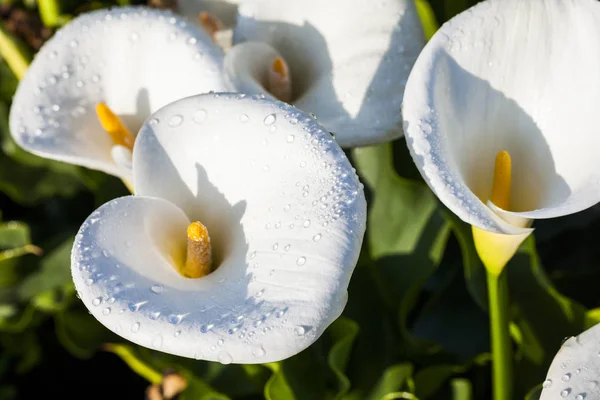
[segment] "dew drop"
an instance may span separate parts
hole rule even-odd
[[[589,381],[586,386],[588,387],[588,389],[592,390],[597,388],[599,384],[598,385],[598,381],[591,380],[593,381]]]
[[[168,123],[170,127],[175,127],[179,126],[183,122],[183,118],[181,115],[177,114],[172,116],[171,116]]]
[[[163,339],[162,335],[158,334],[152,339],[151,343],[152,347],[156,348],[154,349],[159,349],[162,347]]]
[[[197,40],[196,38],[192,37],[190,37],[187,41],[187,42],[189,45],[193,45],[196,44]]]
[[[295,136],[291,134],[289,134],[286,139],[287,142],[290,143],[294,142],[295,138]]]
[[[200,330],[202,333],[206,333],[211,330],[214,326],[213,324],[209,324],[207,325],[203,325]]]
[[[155,118],[151,118],[149,121],[149,125],[154,126],[158,124],[159,123],[159,119]]]
[[[176,337],[180,336],[181,332],[180,330],[179,330],[175,332],[174,335]]]
[[[84,283],[85,283],[86,286],[90,286],[94,283],[93,279],[89,278],[87,279],[86,279]]]
[[[572,389],[568,388],[566,389],[565,389],[560,392],[560,396],[564,398],[565,398],[570,394],[571,390]]]
[[[265,355],[266,353],[265,349],[262,346],[258,345],[260,346],[255,346],[252,350],[252,354],[257,357],[261,357]]]
[[[138,322],[134,323],[131,327],[131,332],[135,333],[139,332],[140,328],[140,324],[141,323]]]
[[[246,114],[241,114],[239,118],[239,121],[242,123],[247,123],[249,120],[249,116]]]
[[[111,310],[111,308],[110,307],[106,307],[103,311],[103,313],[102,311],[103,315],[107,315],[110,314]]]
[[[172,314],[168,317],[168,322],[175,325],[180,323],[183,317],[184,316]]]
[[[284,249],[286,252],[290,250],[291,249],[291,245],[289,244],[287,245],[286,245]]]
[[[565,382],[569,381],[571,378],[571,373],[567,373],[563,375],[561,379]]]
[[[306,257],[302,256],[298,258],[296,262],[297,264],[297,265],[301,266],[305,265],[306,261]]]
[[[543,382],[542,386],[543,388],[547,388],[551,387],[552,383],[552,380],[551,379],[547,379]]]
[[[94,299],[93,298],[92,304],[95,306],[99,306],[102,301],[102,297],[100,297],[102,296],[98,297]]]
[[[196,110],[193,115],[193,121],[197,123],[197,124],[201,124],[205,122],[207,118],[207,112],[206,110],[201,108],[201,109]]]
[[[304,229],[305,228],[308,228],[310,226],[311,222],[310,220],[305,220],[303,224]]]
[[[273,250],[277,250],[278,248],[278,243],[275,243],[272,247]]]
[[[276,120],[276,116],[275,114],[271,114],[267,116],[266,116],[263,121],[265,126],[270,126],[274,124]]]
[[[575,398],[575,400],[584,400],[586,398],[587,394],[585,393],[582,393],[578,394]]]
[[[156,294],[158,294],[162,293],[164,289],[162,285],[158,284],[156,284],[151,287],[151,291]]]
[[[298,336],[303,336],[305,333],[305,328],[301,326],[297,326],[294,330],[295,334]]]
[[[159,318],[161,314],[160,311],[156,311],[154,312],[153,312],[149,314],[149,318],[152,320],[155,320]]]
[[[320,234],[315,234],[313,237],[313,241],[316,242],[317,242],[321,239],[322,235]]]
[[[219,353],[218,357],[218,361],[222,364],[229,364],[232,362],[232,358],[230,354],[227,352],[223,351]]]

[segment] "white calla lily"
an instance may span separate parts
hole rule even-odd
[[[467,223],[486,231],[504,234],[527,236],[532,219],[557,217],[586,209],[600,201],[600,166],[596,151],[600,146],[600,136],[596,130],[597,105],[600,100],[600,77],[596,72],[600,66],[600,51],[593,41],[600,35],[600,3],[590,0],[488,0],[453,18],[436,33],[418,58],[407,83],[403,107],[406,139],[414,160],[426,181],[443,203]],[[506,207],[490,202],[494,181],[494,158],[504,150],[512,157],[512,177],[511,198]],[[507,168],[510,175],[510,157]]]
[[[72,274],[79,296],[93,315],[109,329],[138,344],[181,356],[230,363],[262,363],[290,357],[313,343],[340,314],[346,302],[349,279],[357,260],[365,228],[366,204],[361,184],[345,155],[329,134],[312,117],[286,104],[240,94],[206,94],[177,101],[156,112],[140,131],[133,151],[134,195],[113,200],[99,208],[84,223],[75,240],[72,256]],[[200,222],[212,252],[214,272],[197,279],[185,278],[177,272],[189,264],[192,237],[189,230]],[[200,256],[211,256],[202,248]]]
[[[550,367],[546,378],[542,385],[540,400],[548,400],[565,398],[579,400],[600,400],[600,325],[596,325],[576,337],[572,337],[565,341],[556,355]]]
[[[353,2],[351,6],[341,0],[328,1],[314,0],[299,1],[254,0],[241,3],[238,10],[237,24],[234,30],[234,47],[226,56],[226,63],[235,67],[224,70],[235,90],[253,88],[264,94],[273,93],[266,79],[276,56],[285,60],[291,74],[291,103],[306,112],[315,114],[322,125],[335,134],[339,144],[345,147],[371,144],[396,138],[402,135],[401,117],[399,111],[408,74],[425,40],[413,0],[398,0],[382,2],[375,6],[369,1]],[[258,50],[263,58],[253,52]],[[259,49],[256,42],[263,42]]]
[[[224,88],[221,70],[223,58],[222,53],[204,31],[167,11],[154,10],[143,7],[130,7],[96,11],[81,15],[57,32],[55,36],[42,47],[19,85],[10,113],[10,130],[16,142],[27,150],[41,156],[100,170],[129,180],[132,172],[128,168],[128,148],[110,137],[94,111],[99,103],[105,103],[110,107],[106,113],[114,112],[129,131],[135,133],[150,114],[168,103],[187,96]]]

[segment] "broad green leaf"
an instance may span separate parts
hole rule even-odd
[[[38,296],[57,289],[61,289],[62,293],[67,292],[73,292],[72,281],[70,269],[70,258],[72,246],[74,238],[70,237],[57,248],[45,257],[40,264],[40,269],[31,275],[24,281],[19,290],[20,297],[25,300]]]
[[[359,148],[354,150],[353,156],[359,174],[363,180],[373,192],[373,201],[371,202],[367,221],[368,228],[367,239],[373,260],[387,255],[410,254],[416,250],[427,223],[436,209],[437,203],[434,195],[427,186],[419,182],[410,181],[399,176],[395,171],[391,143],[377,146]]]
[[[394,365],[386,369],[378,382],[368,396],[366,400],[380,400],[386,395],[393,392],[397,392],[404,389],[408,380],[412,377],[413,371],[413,364],[405,363]]]
[[[21,279],[25,272],[21,266],[19,258],[27,254],[41,255],[41,249],[31,244],[29,228],[26,224],[20,222],[13,221],[5,223],[0,223],[0,286],[5,288],[16,283]]]
[[[576,302],[558,293],[545,274],[536,251],[534,238],[530,237],[524,243],[520,250],[509,264],[506,272],[509,276],[509,287],[512,305],[516,313],[513,321],[522,335],[514,337],[521,340],[517,342],[518,348],[524,356],[517,361],[515,376],[518,392],[522,396],[532,387],[543,380],[549,366],[565,337],[577,335],[585,329],[586,323],[586,309]]]
[[[84,359],[89,358],[99,349],[102,344],[109,341],[114,336],[92,316],[85,311],[70,310],[58,313],[54,316],[56,335],[61,344],[72,354],[77,357]]]
[[[350,388],[350,382],[345,373],[345,370],[349,360],[351,350],[359,330],[358,324],[350,319],[344,317],[340,317],[329,327],[327,332],[332,336],[334,343],[328,354],[328,363],[338,380],[338,391],[333,399],[340,399],[347,393]]]

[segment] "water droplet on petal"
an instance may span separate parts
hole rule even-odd
[[[103,313],[102,311],[103,315],[107,315],[110,314],[111,310],[111,308],[110,307],[106,307],[103,311]]]
[[[295,334],[299,336],[301,336],[305,334],[305,328],[301,326],[297,326],[294,330]]]
[[[180,336],[181,332],[180,330],[179,330],[175,332],[174,335],[176,337]]]
[[[229,364],[232,362],[232,358],[230,354],[227,352],[223,351],[219,353],[218,357],[218,361],[222,364]]]
[[[310,220],[305,220],[303,224],[304,229],[305,228],[308,228],[310,226],[311,222]]]
[[[547,388],[551,387],[552,383],[552,380],[551,379],[547,379],[543,382],[542,386],[543,388]]]
[[[561,379],[566,382],[570,380],[571,378],[571,373],[567,373],[563,375]]]
[[[575,398],[575,400],[584,400],[586,398],[587,394],[585,393],[582,393],[578,394]]]
[[[287,136],[286,140],[289,144],[290,143],[294,142],[295,138],[294,135],[291,134]]]
[[[317,234],[313,236],[313,240],[314,242],[318,242],[321,238],[322,236],[321,234]]]
[[[158,334],[152,339],[151,343],[152,347],[156,348],[154,349],[159,349],[162,347],[163,339],[162,335]]]
[[[301,266],[305,265],[306,261],[306,257],[302,256],[297,259],[297,265]]]
[[[162,285],[158,284],[156,284],[151,287],[151,291],[156,294],[158,294],[162,293],[164,289]]]
[[[131,332],[135,333],[139,332],[140,328],[140,324],[141,323],[138,322],[134,323],[131,327]]]
[[[102,298],[101,296],[96,298],[92,301],[92,304],[95,306],[101,305],[99,304],[102,302]]]
[[[206,110],[201,108],[201,109],[196,110],[193,115],[193,121],[197,123],[197,124],[201,124],[206,121],[207,116],[207,112]]]
[[[565,389],[560,392],[560,396],[564,398],[565,398],[570,394],[571,390],[572,389],[568,388],[566,389]]]
[[[183,117],[180,115],[176,114],[176,115],[171,116],[168,123],[170,127],[176,127],[180,125],[183,121]]]
[[[274,124],[276,120],[276,116],[275,114],[271,114],[267,116],[266,116],[263,121],[265,126],[270,126]]]
[[[261,357],[265,355],[266,353],[266,352],[263,347],[259,345],[260,346],[255,346],[252,350],[252,354],[257,357]]]

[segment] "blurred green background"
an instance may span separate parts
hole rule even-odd
[[[175,371],[189,382],[181,397],[185,399],[402,399],[487,399],[491,397],[489,341],[485,274],[474,250],[469,227],[442,206],[421,179],[410,158],[403,140],[348,152],[365,185],[369,204],[368,229],[359,263],[351,280],[347,310],[313,346],[291,359],[266,365],[224,365],[180,358],[142,348],[122,340],[100,325],[77,299],[70,277],[70,252],[73,238],[83,220],[100,204],[129,192],[118,179],[91,170],[34,157],[18,148],[8,133],[7,116],[17,80],[4,62],[0,64],[0,399],[29,399],[43,392],[46,398],[142,398],[149,383],[159,383],[165,371]],[[595,285],[600,279],[600,247],[595,243],[600,234],[599,206],[565,218],[536,222],[535,238],[528,239],[508,268],[511,302],[511,326],[516,398],[537,399],[547,368],[563,340],[600,321],[600,293]],[[32,55],[55,29],[77,14],[91,9],[117,5],[109,2],[68,0],[59,2],[27,0],[0,4],[1,29],[19,40],[26,54]],[[432,0],[430,4],[439,24],[474,4],[473,0]],[[118,5],[131,4],[128,0],[120,0]],[[87,393],[77,389],[82,384]]]

